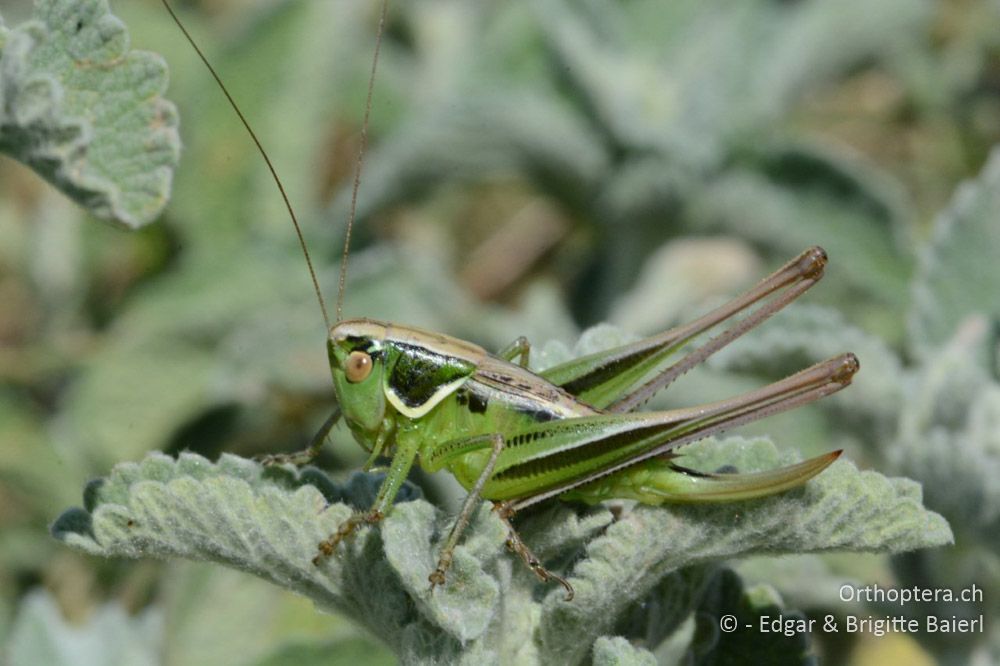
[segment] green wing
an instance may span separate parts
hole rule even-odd
[[[833,453],[783,470],[753,475],[703,475],[673,464],[676,448],[709,435],[815,400],[846,387],[858,366],[856,358],[848,354],[814,366],[776,383],[731,399],[691,408],[657,412],[597,415],[531,424],[504,434],[504,445],[492,474],[483,487],[482,496],[494,500],[514,500],[517,509],[615,475],[645,461],[656,459],[662,468],[691,479],[698,477],[698,484],[678,485],[678,479],[668,476],[660,483],[662,501],[685,499],[704,501],[755,497],[785,490],[817,474],[836,457]],[[487,440],[462,438],[440,445],[423,464],[432,470],[447,465],[466,487],[474,483],[489,454]]]

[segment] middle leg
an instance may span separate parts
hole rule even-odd
[[[444,545],[441,549],[436,569],[428,578],[431,584],[431,592],[438,585],[444,585],[446,573],[450,567],[453,557],[453,552],[462,533],[469,523],[472,513],[480,502],[482,489],[492,474],[499,456],[503,448],[504,440],[502,435],[495,434],[490,436],[492,440],[492,448],[491,455],[473,487],[469,492],[466,498],[461,511],[452,528]]]

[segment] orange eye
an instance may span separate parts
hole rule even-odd
[[[357,350],[350,353],[345,362],[345,375],[349,382],[354,383],[362,381],[368,377],[371,372],[373,365],[372,357],[368,353]]]

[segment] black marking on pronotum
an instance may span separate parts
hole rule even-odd
[[[363,351],[371,353],[371,351],[376,345],[370,337],[360,336],[346,336],[345,341],[349,346],[349,351]]]
[[[411,408],[417,408],[426,403],[441,386],[471,375],[475,368],[474,364],[456,357],[432,352],[423,347],[397,342],[391,343],[398,351],[388,379],[388,386],[404,405]]]

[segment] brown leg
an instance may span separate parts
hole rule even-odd
[[[256,457],[258,461],[267,466],[291,463],[296,466],[303,466],[313,461],[319,454],[329,433],[341,416],[339,405],[328,418],[313,437],[307,449],[290,454],[269,454]]]
[[[539,560],[524,542],[514,528],[511,522],[514,512],[511,502],[494,504],[500,518],[508,528],[507,546],[514,552],[518,554],[524,562],[542,582],[548,582],[554,580],[561,584],[566,590],[566,596],[565,601],[569,602],[575,597],[575,591],[568,581],[544,568]]]
[[[318,565],[327,557],[331,556],[341,541],[352,535],[357,528],[366,525],[370,525],[380,522],[389,511],[398,492],[405,480],[414,459],[416,452],[412,446],[399,446],[390,464],[390,468],[380,488],[373,505],[368,511],[355,513],[340,525],[335,533],[318,544],[319,553],[313,558],[313,564]]]
[[[336,533],[325,539],[318,544],[319,553],[311,560],[314,565],[319,566],[325,558],[332,556],[340,542],[351,535],[359,526],[374,524],[382,520],[384,516],[381,511],[373,509],[366,512],[356,513],[340,525]]]
[[[686,325],[672,329],[656,337],[663,340],[664,346],[679,346],[742,311],[758,303],[762,304],[725,330],[685,355],[672,365],[664,369],[644,384],[605,407],[609,412],[624,413],[634,410],[682,375],[789,304],[814,285],[822,276],[827,260],[826,252],[818,247],[808,249],[747,292]]]
[[[483,487],[492,474],[504,443],[502,435],[496,434],[490,436],[493,442],[491,455],[476,482],[466,498],[461,511],[452,528],[444,545],[441,549],[436,569],[428,576],[431,592],[438,585],[444,585],[446,573],[452,563],[453,552],[462,533],[469,523],[472,513],[479,504]]]

